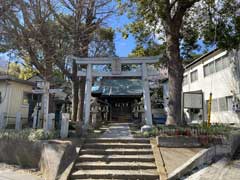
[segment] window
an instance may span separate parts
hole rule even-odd
[[[221,98],[218,99],[219,107],[219,111],[227,111],[228,110],[227,103],[227,98],[225,97]]]
[[[223,111],[232,111],[233,104],[232,99],[234,97],[230,96],[227,96],[229,97],[224,97],[216,99],[213,99],[212,102],[211,110],[212,112]],[[208,104],[209,100],[206,101],[208,107]]]
[[[209,63],[204,66],[204,75],[205,77],[209,75],[224,69],[228,67],[229,67],[230,62],[228,58],[226,57],[228,56],[222,56],[224,57],[219,58],[214,61]]]
[[[211,110],[213,112],[217,112],[218,110],[218,100],[217,99],[213,99],[212,101]]]
[[[228,111],[232,111],[233,109],[233,97],[232,96],[228,96],[227,98],[226,96],[227,105],[227,109]]]
[[[25,105],[29,105],[29,100],[31,99],[32,95],[32,93],[27,92],[23,92],[23,97],[22,104]]]
[[[191,82],[197,81],[198,79],[198,71],[196,70],[192,72],[191,73]]]
[[[186,74],[183,78],[183,85],[189,84],[188,83],[188,76]]]
[[[215,59],[216,72],[217,72],[226,68],[229,66],[229,59],[226,58],[228,57],[222,57],[220,58],[216,60]]]
[[[214,73],[215,71],[214,62],[215,61],[211,62],[204,66],[204,76],[207,76]]]
[[[223,62],[224,62],[222,58],[220,58],[215,61],[216,65],[215,63],[216,67],[216,72],[220,71],[220,70],[224,69],[224,65]]]

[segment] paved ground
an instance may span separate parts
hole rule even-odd
[[[38,177],[27,173],[22,173],[11,170],[0,170],[0,180],[40,180],[42,179]]]
[[[206,167],[195,173],[187,178],[185,179],[190,180],[239,180],[240,178],[240,156],[235,159],[231,160],[226,158],[224,158],[218,161],[210,166]]]
[[[201,148],[166,148],[162,147],[160,148],[165,164],[166,164],[166,168],[168,173],[169,174],[177,168],[182,165],[188,160],[198,153],[198,152],[202,150]]]
[[[110,125],[109,123],[109,128],[103,133],[104,134],[99,137],[101,138],[124,138],[122,139],[129,138],[133,138],[133,137],[130,130],[129,123],[111,123]]]
[[[239,180],[240,178],[240,161],[231,161],[225,158],[222,159],[208,167],[204,168],[197,172],[185,179],[188,180]]]

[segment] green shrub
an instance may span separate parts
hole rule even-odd
[[[36,129],[32,129],[28,128],[30,129],[24,129],[20,131],[16,131],[11,129],[12,130],[8,129],[4,130],[0,130],[0,139],[11,139],[15,140],[20,139],[31,141],[44,140],[58,138],[59,136],[59,132],[55,131],[52,131],[46,134],[45,134],[43,129],[39,129],[35,130]]]
[[[145,131],[144,133],[143,131],[143,137],[148,138],[146,137],[150,137],[150,135],[149,131]]]

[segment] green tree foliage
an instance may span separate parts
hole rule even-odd
[[[81,106],[83,101],[84,86],[79,85],[79,78],[77,75],[78,68],[75,62],[72,65],[72,74],[65,63],[65,59],[66,55],[73,55],[83,57],[90,56],[89,51],[89,46],[93,44],[91,51],[92,56],[107,56],[108,53],[114,53],[115,50],[112,41],[115,33],[109,29],[104,30],[104,20],[110,16],[113,12],[110,5],[111,0],[88,0],[80,1],[64,0],[60,1],[50,0],[12,0],[7,3],[3,1],[0,2],[1,11],[0,28],[1,29],[0,48],[1,52],[13,51],[24,60],[25,55],[30,57],[30,64],[34,66],[47,81],[55,82],[55,73],[60,71],[73,82],[74,116],[73,120],[76,120],[76,114],[78,101],[78,94],[81,94]],[[82,85],[86,84],[83,79]],[[81,93],[78,92],[80,87]],[[107,38],[104,43],[104,38]]]
[[[114,40],[115,34],[114,30],[111,28],[106,28],[102,27],[99,29],[94,33],[92,41],[90,42],[89,49],[89,56],[92,57],[109,57],[116,56]]]
[[[199,48],[197,41],[201,39],[208,45],[216,44],[218,48],[230,49],[239,47],[240,39],[240,12],[239,14],[240,2],[237,0],[225,0],[221,1],[213,0],[191,0],[188,2],[192,4],[192,6],[188,8],[188,11],[184,12],[183,21],[180,31],[181,50],[183,55],[182,57],[191,55],[192,51]],[[129,33],[133,34],[137,40],[137,44],[145,44],[154,40],[160,41],[160,44],[166,42],[165,32],[166,34],[163,18],[166,18],[165,8],[170,5],[168,8],[174,16],[174,14],[180,4],[187,4],[188,1],[170,0],[152,0],[154,1],[147,0],[143,1],[131,0],[126,3],[126,1],[117,0],[119,3],[121,13],[127,12],[128,17],[133,18],[133,22],[127,25],[122,31],[122,36],[127,38]]]
[[[53,17],[49,11],[46,1],[33,0],[33,1],[18,0],[14,0],[12,4],[8,8],[2,15],[0,20],[1,32],[0,49],[5,52],[12,51],[16,54],[23,59],[25,59],[25,57],[29,57],[29,63],[35,67],[43,76],[47,80],[51,80],[51,76],[53,67],[55,62],[56,53],[54,45],[58,39],[57,37],[58,33],[58,29],[53,21]],[[2,7],[5,3],[1,0]]]
[[[136,0],[124,1],[118,0],[121,13],[127,12],[129,17],[134,20],[126,26],[125,30],[123,30],[123,37],[127,37],[129,33],[132,33],[135,37],[138,44],[145,44],[152,41],[159,41],[166,44],[166,52],[169,81],[169,107],[167,124],[181,124],[181,103],[183,72],[184,72],[182,59],[189,59],[193,51],[199,48],[197,42],[201,39],[210,44],[215,44],[219,47],[230,48],[234,48],[239,47],[239,10],[240,4],[238,0],[224,0],[222,1],[208,0]],[[142,53],[145,51],[141,48],[138,52]]]
[[[9,63],[8,68],[8,73],[7,71],[8,74],[17,78],[18,78],[21,72],[21,68],[20,65],[15,62],[11,63]]]
[[[8,74],[17,78],[21,79],[26,80],[30,78],[38,73],[37,70],[36,70],[29,65],[25,64],[20,64],[16,62],[10,62],[8,66],[8,70],[7,74]]]

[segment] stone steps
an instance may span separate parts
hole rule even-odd
[[[156,174],[156,170],[116,170],[87,170],[81,171],[83,170],[77,170],[79,171],[75,171],[72,175],[75,179],[88,178],[93,178],[100,179],[98,178],[105,179],[111,179],[115,178],[120,179],[137,180],[137,179],[142,180],[155,180],[159,179],[159,176],[157,172]]]
[[[153,155],[121,155],[94,155],[84,154],[86,155],[81,155],[78,160],[79,161],[85,162],[87,161],[92,162],[97,161],[114,162],[134,162],[132,161],[136,162],[140,161],[141,162],[153,162],[155,160],[153,156]]]
[[[147,138],[137,138],[137,140],[134,138],[127,138],[123,139],[119,138],[120,139],[106,138],[90,138],[86,141],[89,143],[150,143],[150,140]]]
[[[74,180],[79,179],[97,179],[126,180],[158,180],[159,178],[151,146],[149,139],[142,138],[138,139],[130,138],[123,139],[107,138],[93,138],[87,140],[87,143],[83,147],[75,164],[71,174],[70,179]]]
[[[110,148],[108,149],[84,149],[81,151],[81,155],[86,154],[90,154],[107,155],[144,155],[153,154],[152,150],[150,149],[132,149],[116,148]]]
[[[156,169],[156,167],[154,163],[150,162],[120,162],[122,163],[116,162],[107,162],[99,161],[97,162],[86,162],[76,163],[75,168],[76,170],[80,170],[97,169],[106,169],[111,170],[115,169],[122,170],[132,170],[143,169],[141,170],[148,169]]]
[[[114,143],[86,143],[84,146],[84,148],[89,149],[91,148],[100,149],[117,148],[133,148],[138,149],[151,148],[151,145],[150,144],[140,143],[120,143],[116,142]]]

